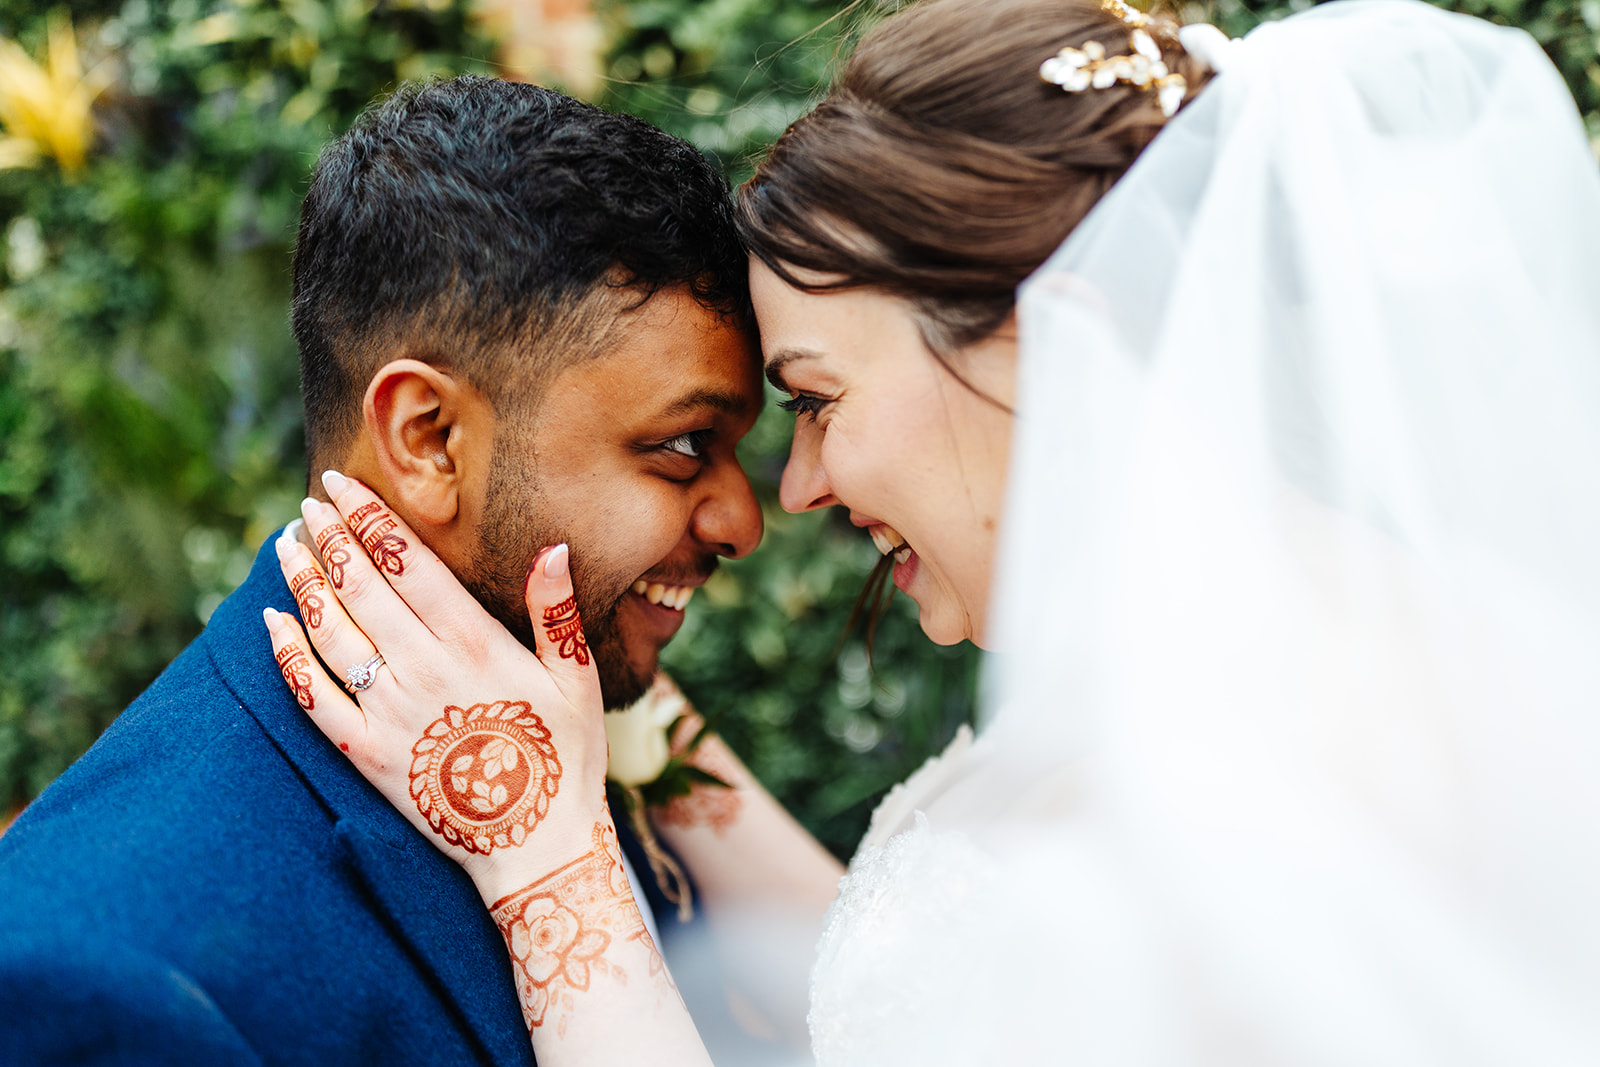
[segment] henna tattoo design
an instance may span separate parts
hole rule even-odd
[[[655,818],[660,825],[686,829],[703,825],[708,826],[720,836],[736,820],[743,805],[743,798],[733,783],[737,780],[739,767],[731,754],[715,736],[708,736],[707,740],[694,746],[687,760],[688,764],[713,776],[725,785],[697,781],[691,784],[688,793],[675,797],[656,809]],[[674,756],[681,756],[704,730],[704,720],[696,713],[692,713],[683,720],[672,741],[671,751]],[[676,688],[665,675],[660,675],[655,685],[683,699]]]
[[[743,800],[735,787],[695,782],[687,794],[676,796],[658,809],[656,819],[662,825],[685,829],[703,825],[708,826],[720,836],[733,824],[742,808]],[[726,775],[705,767],[711,773],[727,781]]]
[[[672,981],[631,897],[614,828],[609,823],[596,823],[592,831],[593,850],[530,886],[497,902],[491,911],[510,948],[519,992],[531,1031],[554,1019],[556,1035],[563,1036],[574,1005],[573,992],[588,991],[593,974],[607,975],[622,985],[628,981],[626,970],[604,958],[607,948],[616,940],[639,941],[650,953],[650,974]]]
[[[345,568],[351,558],[350,552],[351,538],[343,526],[335,525],[322,529],[315,538],[318,551],[327,569],[328,577],[335,589],[343,590]]]
[[[543,624],[551,641],[557,645],[558,654],[565,659],[576,659],[579,666],[587,666],[590,661],[590,655],[574,596],[543,610]]]
[[[297,702],[305,711],[314,710],[314,700],[312,692],[312,680],[309,657],[297,645],[289,644],[281,648],[275,655],[275,659],[279,666],[283,677],[293,693]]]
[[[436,834],[471,853],[489,854],[494,848],[521,845],[546,813],[557,790],[562,769],[548,729],[526,701],[502,701],[463,707],[447,706],[442,717],[431,725],[414,746],[410,791],[420,811]]]
[[[295,575],[290,581],[291,592],[298,604],[305,622],[310,627],[318,629],[321,625],[325,605],[318,593],[326,589],[326,582],[318,568],[308,567]]]
[[[399,535],[392,532],[400,523],[377,502],[369,502],[355,509],[350,516],[351,527],[373,561],[380,570],[398,577],[404,573],[405,562],[402,554],[408,549],[408,542]]]

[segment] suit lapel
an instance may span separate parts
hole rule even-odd
[[[293,702],[276,669],[261,612],[264,606],[295,614],[295,606],[278,568],[273,535],[259,553],[248,580],[216,610],[202,638],[213,663],[227,685],[334,816],[336,835],[346,847],[356,872],[425,971],[431,974],[493,1062],[507,1067],[531,1064],[532,1056],[503,940],[471,882],[459,866],[435,849],[358,773]]]

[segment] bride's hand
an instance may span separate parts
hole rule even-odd
[[[525,601],[538,634],[537,655],[528,651],[466,591],[439,559],[364,484],[332,474],[324,480],[335,506],[307,500],[303,519],[327,567],[304,544],[286,537],[279,542],[280,563],[308,628],[269,608],[266,615],[276,661],[301,707],[371,783],[431,841],[465,868],[488,903],[591,849],[595,825],[604,820],[606,748],[599,681],[581,629],[570,580],[567,545],[549,546],[537,555],[525,582]],[[344,686],[329,677],[309,651],[313,648],[333,669],[350,669]]]

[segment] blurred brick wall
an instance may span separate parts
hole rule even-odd
[[[479,0],[479,12],[485,26],[503,42],[499,59],[509,74],[537,81],[548,81],[577,95],[590,98],[600,86],[602,34],[589,0]]]

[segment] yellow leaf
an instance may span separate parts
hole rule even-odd
[[[0,166],[22,166],[47,155],[53,157],[65,173],[77,171],[84,165],[94,134],[91,105],[110,82],[110,70],[104,63],[85,75],[72,24],[63,14],[50,17],[45,67],[40,65],[15,42],[0,37],[0,122],[8,135],[0,141]]]
[[[32,166],[38,159],[40,154],[36,142],[23,137],[9,136],[0,139],[0,169]]]

